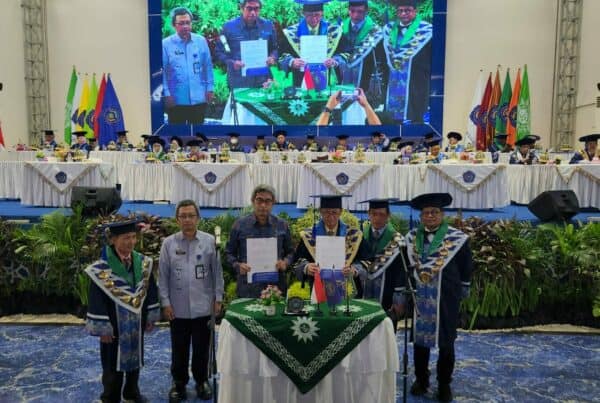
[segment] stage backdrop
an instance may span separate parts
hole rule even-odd
[[[431,131],[442,132],[446,21],[446,0],[419,0],[414,24],[407,30],[397,25],[396,9],[390,1],[369,1],[368,15],[371,29],[353,38],[348,19],[348,2],[335,0],[325,3],[321,26],[324,34],[323,51],[311,55],[302,50],[298,36],[305,27],[301,5],[291,0],[264,1],[258,16],[267,21],[259,26],[261,40],[250,45],[277,61],[272,67],[249,68],[244,72],[232,68],[231,60],[239,58],[241,50],[238,18],[245,12],[235,0],[148,0],[152,131],[163,135],[203,133],[215,136],[232,130],[245,135],[268,134],[283,126],[293,136],[311,132],[323,137],[338,134],[365,135],[366,111],[357,101],[361,89],[383,125],[382,130],[390,136],[403,135],[415,136]],[[212,81],[214,98],[207,106],[202,124],[195,120],[199,112],[183,110],[183,116],[174,114],[168,105],[204,102],[205,82]],[[309,64],[305,71],[288,68],[289,60],[284,57],[322,57],[323,52],[330,58],[345,61],[339,67],[327,69],[320,63]],[[201,46],[186,54],[177,42],[177,27],[206,38],[206,50]],[[325,102],[338,93],[339,106],[335,108],[327,125],[317,126]],[[176,7],[186,7],[192,14],[191,27],[185,22],[177,24],[172,12]],[[200,82],[188,85],[187,75],[200,76]],[[311,48],[317,48],[319,43],[311,43]]]

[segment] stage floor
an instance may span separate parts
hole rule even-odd
[[[575,334],[479,333],[460,332],[456,344],[456,365],[452,386],[455,400],[467,402],[517,402],[600,401],[600,336]],[[0,402],[87,402],[97,400],[101,390],[101,366],[99,360],[99,347],[97,338],[88,336],[82,326],[55,326],[1,325],[0,333]],[[146,336],[145,365],[141,372],[140,389],[151,402],[166,401],[170,383],[170,341],[168,328],[162,328]],[[430,363],[432,385],[430,394],[419,399],[408,394],[408,402],[432,402],[437,385],[435,378],[435,364],[436,356],[433,351]],[[402,377],[400,372],[397,376],[397,402],[402,402]],[[409,387],[413,380],[412,346],[409,346]],[[201,401],[194,396],[193,381],[188,386],[189,401]],[[401,360],[403,348],[403,334],[399,331],[397,338]]]
[[[18,200],[0,200],[0,215],[1,219],[24,220],[36,223],[42,216],[58,210],[70,215],[72,210],[63,208],[33,207],[21,205]],[[480,210],[461,210],[464,217],[478,216],[485,220],[512,219],[535,222],[540,221],[528,210],[527,206],[513,204],[503,208]],[[162,217],[174,217],[175,211],[175,205],[166,203],[132,202],[124,202],[119,210],[120,214],[126,215],[132,213],[145,213]],[[304,214],[306,210],[297,208],[295,203],[288,204],[276,204],[272,211],[276,214],[283,212],[287,213],[291,218],[296,218]],[[588,223],[590,219],[600,220],[600,210],[593,208],[589,209],[583,209],[573,219]],[[234,210],[211,208],[201,208],[201,217],[211,218],[228,211],[232,211],[237,214],[240,210]],[[411,213],[410,207],[406,205],[391,206],[392,213],[399,214],[408,219]],[[449,210],[447,215],[456,215],[458,210]],[[353,212],[358,215],[366,216],[366,212]],[[413,219],[419,214],[413,210]]]

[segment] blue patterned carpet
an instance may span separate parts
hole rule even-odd
[[[456,401],[541,402],[569,401],[573,402],[600,401],[600,336],[541,334],[476,334],[460,333],[456,346],[457,364],[454,375],[453,390]],[[0,402],[89,402],[97,399],[101,390],[98,339],[86,335],[82,326],[28,326],[2,325],[0,329]],[[163,328],[146,337],[146,364],[141,374],[140,385],[145,395],[153,402],[165,402],[170,383],[169,366],[170,358],[169,330]],[[436,385],[432,374],[432,395],[417,399],[409,395],[408,401],[425,402],[432,401]],[[402,377],[398,374],[397,402],[402,402]],[[191,383],[188,387],[189,401],[197,401]],[[402,335],[398,334],[399,348],[402,355]],[[413,372],[411,360],[408,371]],[[435,363],[430,366],[435,374]]]

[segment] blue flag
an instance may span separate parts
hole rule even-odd
[[[110,76],[108,75],[105,92],[99,116],[98,129],[98,144],[101,146],[106,146],[111,141],[117,141],[117,131],[124,130],[124,122],[121,107]]]
[[[345,286],[346,280],[341,270],[329,269],[323,269],[323,267],[320,271],[320,276],[323,282],[325,289],[327,297],[327,302],[330,307],[335,305],[339,305],[343,300],[345,296]]]

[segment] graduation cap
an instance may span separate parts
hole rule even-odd
[[[374,131],[371,133],[371,137],[380,137],[384,134],[380,131]]]
[[[424,135],[424,141],[427,143],[429,143],[433,141],[439,141],[440,139],[438,135],[437,137],[437,134],[433,132],[430,132]]]
[[[495,136],[495,138],[500,139],[506,139],[508,136],[508,134],[504,133],[497,133]]]
[[[396,7],[403,6],[411,6],[415,8],[417,7],[417,0],[392,0],[392,4]]]
[[[426,207],[436,207],[441,209],[451,204],[452,202],[452,196],[448,193],[425,193],[427,194],[422,194],[414,198],[410,201],[410,206],[415,209],[420,210]]]
[[[283,135],[285,137],[287,136],[287,132],[283,130],[278,130],[273,133],[273,137],[278,137],[279,135]]]
[[[119,137],[124,136],[126,136],[128,132],[128,130],[120,130],[122,131],[118,131],[116,132]]]
[[[320,208],[342,208],[342,197],[351,197],[351,195],[343,194],[345,195],[310,195],[311,198],[320,198]]]
[[[256,138],[258,140],[263,140],[265,139],[265,135],[257,135]]]
[[[199,147],[201,146],[203,142],[201,140],[197,139],[193,139],[189,141],[188,141],[186,145],[190,147]]]
[[[414,145],[414,141],[407,140],[407,141],[400,142],[397,147],[399,148],[397,149],[401,149],[407,146],[412,146]]]
[[[142,139],[146,139],[146,140],[150,138],[152,136],[148,134],[142,134],[141,137]]]
[[[533,134],[529,134],[531,135],[526,136],[534,140],[534,142],[539,141],[541,138],[541,136]]]
[[[87,135],[87,131],[75,131],[71,133],[77,137],[83,137]]]
[[[323,4],[329,2],[329,0],[295,0],[295,2],[303,5],[303,12],[310,12],[323,11]]]
[[[148,139],[149,144],[153,145],[157,143],[159,143],[163,148],[165,145],[165,140],[159,136],[150,136]]]
[[[460,141],[462,140],[462,136],[461,134],[457,132],[452,131],[447,133],[447,139],[454,138],[458,141]]]
[[[229,137],[233,137],[238,138],[240,137],[240,134],[239,133],[231,132],[227,134]]]
[[[369,205],[368,209],[375,209],[384,208],[389,210],[389,206],[390,204],[398,201],[400,199],[394,198],[371,198],[373,199],[363,200],[365,201],[360,201],[359,204],[365,203],[369,203]]]
[[[340,140],[344,140],[349,138],[351,136],[344,134],[338,134],[340,135],[336,135],[335,137]]]
[[[519,146],[526,145],[531,145],[535,143],[536,141],[534,138],[527,136],[515,142],[515,145]]]
[[[306,138],[309,139],[314,139],[316,138],[316,134],[310,133],[306,135]]]
[[[599,138],[600,140],[600,134],[590,134],[583,136],[578,139],[581,142],[585,142],[583,143],[589,142],[593,142],[598,140]]]
[[[55,135],[54,130],[48,129],[47,130],[43,130],[45,136],[53,136]]]
[[[440,144],[441,140],[440,139],[436,139],[431,141],[426,142],[426,144],[428,147],[432,147],[437,146]]]
[[[202,133],[199,132],[195,134],[196,139],[198,139],[198,141],[204,142],[208,142],[208,138]]]
[[[171,143],[174,141],[176,141],[179,146],[180,147],[184,146],[183,145],[182,139],[177,136],[172,136],[170,140],[170,144]]]
[[[103,227],[112,235],[120,235],[133,232],[139,232],[140,228],[139,227],[140,221],[137,219],[133,219],[131,220],[108,223]]]

